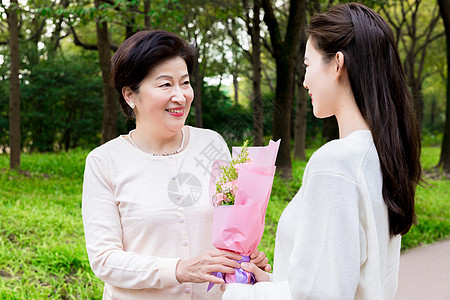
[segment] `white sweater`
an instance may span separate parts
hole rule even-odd
[[[391,239],[389,233],[387,209],[382,196],[382,177],[378,156],[370,131],[363,130],[354,132],[345,138],[329,142],[314,153],[306,167],[301,188],[286,208],[279,221],[275,246],[274,269],[272,282],[263,282],[253,285],[229,284],[222,299],[315,299],[319,300],[336,299],[360,299],[375,300],[394,299],[397,287],[401,237],[397,236]]]
[[[133,146],[121,136],[93,150],[87,158],[85,170],[82,209],[87,251],[93,272],[105,283],[103,299],[220,299],[222,294],[217,286],[206,294],[207,284],[178,283],[175,274],[176,265],[181,258],[188,258],[196,256],[208,249],[214,249],[211,239],[212,231],[212,208],[209,198],[210,171],[213,159],[230,160],[229,149],[220,135],[210,130],[189,127],[190,139],[186,148],[178,154],[164,157],[152,155],[141,151]]]

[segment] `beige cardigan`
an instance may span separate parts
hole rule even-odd
[[[82,209],[87,251],[93,272],[105,283],[103,299],[220,299],[222,294],[217,286],[206,294],[207,284],[178,283],[175,276],[175,269],[179,259],[194,257],[209,249],[213,249],[211,241],[212,209],[209,199],[210,170],[214,159],[230,160],[229,149],[220,135],[210,130],[188,127],[184,130],[190,130],[190,139],[186,148],[178,154],[166,157],[156,156],[143,152],[133,146],[121,136],[93,150],[87,157],[84,179]]]

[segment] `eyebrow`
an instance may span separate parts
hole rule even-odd
[[[158,76],[155,80],[161,79],[162,78],[173,79],[173,77],[169,75],[162,75]],[[184,74],[186,75],[181,76],[181,78],[189,77],[190,75],[188,74]]]

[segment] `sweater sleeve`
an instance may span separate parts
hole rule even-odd
[[[302,201],[299,211],[294,212],[286,221],[283,230],[289,230],[289,236],[295,239],[290,257],[282,258],[289,260],[287,281],[260,283],[253,286],[233,284],[229,284],[222,299],[353,299],[358,285],[360,268],[360,226],[358,208],[358,199],[359,195],[356,183],[342,175],[326,173],[317,173],[309,176],[304,184],[303,198],[298,200]]]
[[[99,158],[89,155],[86,161],[83,188],[82,212],[87,251],[92,269],[97,277],[110,284],[118,287],[131,289],[154,288],[160,289],[178,284],[175,275],[175,271],[179,258],[166,258],[143,255],[136,253],[124,251],[122,241],[122,230],[120,216],[108,170],[102,163]]]

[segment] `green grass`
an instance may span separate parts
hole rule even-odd
[[[8,156],[0,156],[0,212],[1,217],[0,228],[0,299],[101,299],[103,284],[93,274],[89,265],[85,249],[81,210],[82,179],[85,159],[87,152],[78,150],[67,153],[53,154],[23,154],[22,159],[22,170],[29,170],[24,173],[4,172],[8,165]]]
[[[435,168],[438,163],[440,155],[440,148],[434,147],[425,147],[422,152],[422,164],[425,174],[431,175],[431,177],[424,177],[428,184],[417,188],[416,199],[416,204],[417,224],[413,226],[411,230],[402,238],[402,249],[405,250],[425,244],[431,243],[435,241],[450,237],[450,180],[444,178]]]
[[[22,154],[22,169],[27,171],[21,173],[6,171],[8,167],[8,156],[0,154],[0,299],[101,299],[102,295],[103,283],[92,274],[85,249],[81,210],[82,179],[87,150],[75,150],[68,153],[48,154]],[[418,222],[402,240],[402,249],[408,249],[424,243],[430,243],[450,236],[450,181],[439,178],[426,180],[432,185],[425,188],[419,187],[417,191],[417,210]],[[265,231],[260,247],[272,261],[277,223],[284,208],[300,188],[305,162],[294,161],[293,170],[293,181],[283,181],[280,177],[275,178],[271,199],[267,210]],[[440,148],[426,147],[423,151],[422,163],[428,174],[438,162]],[[309,158],[313,151],[309,150],[306,154]]]

